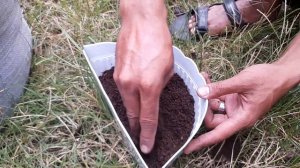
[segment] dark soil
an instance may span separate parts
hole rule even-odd
[[[175,74],[164,89],[161,96],[160,101],[159,119],[159,123],[156,138],[155,146],[151,153],[147,155],[142,154],[142,156],[149,167],[150,168],[155,168],[162,167],[181,146],[185,143],[189,136],[193,127],[194,119],[194,102],[193,98],[189,93],[187,88],[182,79],[176,74]],[[125,108],[116,85],[113,79],[113,69],[107,71],[99,78],[114,107],[127,131],[130,132],[130,130]]]

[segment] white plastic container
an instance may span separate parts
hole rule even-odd
[[[136,160],[139,166],[143,168],[149,168],[141,156],[122,123],[117,114],[98,77],[102,75],[104,71],[111,69],[115,64],[115,51],[116,43],[112,42],[103,42],[84,46],[83,52],[86,58],[93,75],[96,82],[96,87],[97,95],[99,95],[101,106],[106,110],[111,112],[118,125],[123,136],[123,141],[125,145],[129,151]],[[173,161],[181,155],[183,150],[192,139],[195,135],[199,129],[204,119],[207,109],[208,105],[208,101],[200,98],[197,96],[196,89],[201,86],[206,85],[205,80],[201,74],[200,74],[194,61],[187,57],[185,57],[181,50],[176,47],[173,47],[174,59],[174,72],[178,74],[184,81],[188,88],[189,92],[193,97],[195,102],[194,106],[195,116],[195,121],[190,135],[188,139],[184,145],[165,163],[163,167],[167,167],[171,165]]]

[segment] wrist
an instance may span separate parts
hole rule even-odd
[[[138,0],[134,0],[126,1],[122,0],[120,3],[120,12],[122,23],[122,24],[127,23],[131,23],[129,24],[136,23],[134,24],[142,22],[140,21],[153,22],[159,22],[163,23],[163,22],[167,23],[167,10],[165,6],[164,1],[160,0],[150,0],[152,1],[144,0],[142,1]]]
[[[285,72],[287,79],[288,77],[290,81],[293,81],[294,85],[296,85],[300,83],[300,73],[299,69],[300,63],[300,34],[299,32],[289,45],[286,50],[283,54],[281,58],[272,64],[279,66],[281,69],[281,71]]]
[[[296,66],[293,66],[292,64],[277,63],[277,62],[272,64],[278,68],[277,74],[273,74],[277,76],[278,74],[278,80],[281,80],[283,82],[283,86],[282,87],[286,88],[288,90],[292,89],[292,88],[300,83],[300,72]]]
[[[300,65],[298,60],[285,60],[287,54],[291,54],[288,52],[283,55],[282,58],[275,62],[273,64],[277,66],[282,75],[282,77],[285,81],[289,81],[290,85],[294,86],[300,83],[300,74],[299,67]],[[297,53],[291,53],[294,54],[299,54]]]

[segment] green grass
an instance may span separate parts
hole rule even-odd
[[[97,100],[97,96],[89,79],[90,74],[81,51],[83,45],[103,41],[115,41],[120,27],[118,19],[118,0],[61,0],[57,2],[40,0],[22,0],[26,16],[32,28],[35,41],[34,54],[29,82],[22,100],[15,109],[15,115],[3,123],[0,130],[0,167],[136,167],[135,163],[122,144],[122,140],[115,123],[111,118],[109,114],[105,113]],[[253,128],[241,132],[237,137],[242,143],[242,149],[237,160],[227,161],[216,159],[210,155],[211,148],[204,149],[195,154],[183,156],[176,161],[173,167],[237,167],[241,166],[246,167],[300,167],[300,90],[298,86],[282,99],[263,120],[259,121]],[[193,58],[201,70],[210,72],[214,81],[225,79],[239,72],[245,67],[258,63],[271,62],[277,59],[288,43],[299,30],[299,20],[292,22],[299,11],[287,17],[283,15],[275,22],[271,24],[265,23],[259,23],[248,29],[236,31],[226,37],[214,39],[205,36],[200,42],[191,41],[185,42],[174,40],[174,44],[183,50],[186,55]],[[189,9],[192,5],[196,5],[195,1],[176,1],[167,1],[171,20],[173,16],[171,10],[173,6],[178,5],[185,9]]]

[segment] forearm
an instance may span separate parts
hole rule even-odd
[[[122,21],[122,23],[128,23],[134,22],[136,23],[142,20],[142,21],[153,20],[160,22],[165,22],[166,24],[167,15],[167,11],[164,2],[164,0],[120,0],[120,13]]]
[[[300,34],[299,32],[289,45],[286,50],[283,54],[281,58],[273,64],[280,66],[281,70],[284,71],[286,78],[289,82],[288,85],[291,85],[291,87],[295,85],[299,84],[300,80]]]

